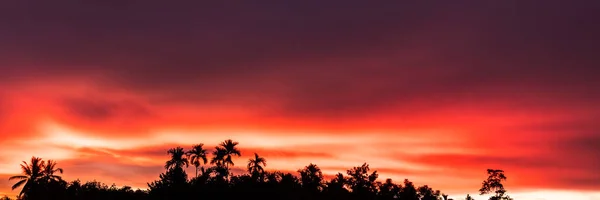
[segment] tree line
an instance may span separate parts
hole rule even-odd
[[[91,181],[84,183],[78,180],[67,182],[58,175],[63,173],[63,169],[57,167],[57,163],[52,160],[45,161],[37,157],[32,157],[29,163],[24,161],[21,165],[22,174],[10,177],[8,181],[18,181],[12,186],[13,190],[22,188],[16,199],[27,200],[156,200],[203,199],[274,199],[299,200],[309,199],[372,200],[452,200],[447,195],[426,185],[416,186],[406,178],[401,184],[388,179],[382,182],[377,180],[379,175],[376,171],[372,171],[367,163],[348,169],[345,174],[339,172],[330,180],[325,179],[321,170],[317,165],[312,163],[297,171],[298,175],[276,171],[266,171],[267,160],[255,153],[247,162],[247,174],[234,175],[230,173],[231,167],[235,165],[233,159],[242,155],[238,147],[238,142],[228,139],[221,143],[212,150],[206,149],[202,143],[193,146],[187,151],[178,146],[167,151],[171,158],[165,162],[165,172],[161,173],[158,179],[147,184],[149,188],[133,190],[130,186],[116,187],[114,184],[110,186],[97,181]],[[479,191],[480,195],[487,194],[494,194],[489,200],[513,200],[508,196],[502,183],[506,178],[503,170],[487,169],[488,178],[484,180]],[[190,167],[195,167],[195,174],[190,178],[184,169]],[[471,196],[467,195],[466,200],[474,200]],[[11,200],[6,195],[1,200]]]

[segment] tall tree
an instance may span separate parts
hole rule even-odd
[[[354,199],[351,196],[350,192],[346,189],[348,184],[348,178],[344,176],[345,175],[341,173],[337,173],[331,180],[326,183],[326,187],[324,187],[324,192],[327,198],[324,199]]]
[[[483,181],[482,186],[479,191],[480,191],[480,195],[488,194],[493,192],[494,194],[493,196],[488,199],[490,200],[508,200],[512,199],[509,196],[505,195],[506,191],[502,183],[502,182],[507,180],[507,178],[504,174],[503,170],[492,169],[488,169],[487,171],[488,177],[487,179]]]
[[[440,196],[440,192],[439,190],[435,190],[435,191],[430,187],[427,185],[423,185],[425,186],[418,187],[417,190],[419,196],[421,200],[438,200]]]
[[[363,196],[363,198],[371,198],[363,195],[373,194],[377,189],[376,179],[378,178],[377,170],[372,172],[373,173],[369,173],[370,169],[368,164],[366,162],[360,166],[347,170],[347,174],[349,177],[348,181],[352,192]]]
[[[300,178],[302,185],[303,188],[309,191],[313,192],[317,192],[322,190],[323,188],[323,176],[322,172],[318,166],[314,164],[310,163],[309,165],[298,171],[300,174]]]
[[[256,153],[254,153],[255,157],[250,159],[249,159],[247,167],[249,173],[255,178],[262,178],[264,174],[264,170],[263,166],[266,166],[266,159],[262,157],[261,157]]]
[[[379,192],[381,199],[383,199],[390,200],[399,198],[402,187],[393,183],[392,179],[389,179],[388,177],[384,183],[380,184],[379,188]]]
[[[224,165],[225,154],[225,150],[224,149],[217,146],[213,152],[212,151],[213,156],[210,162],[210,164],[215,164],[213,165],[219,166]]]
[[[196,177],[198,177],[198,170],[201,164],[207,164],[207,150],[203,148],[204,144],[200,143],[201,144],[194,145],[190,150],[185,153],[188,157],[190,163],[195,166]]]
[[[339,191],[342,190],[346,190],[345,187],[347,184],[347,178],[341,173],[337,173],[332,180],[327,183],[327,189],[331,190],[335,190]]]
[[[56,167],[57,163],[56,162],[52,160],[48,160],[44,167],[42,180],[49,182],[57,181],[55,182],[62,181],[62,178],[59,176],[54,174],[58,173],[62,174],[63,173],[63,169],[62,168],[58,168]]]
[[[216,174],[215,178],[220,181],[225,180],[229,173],[227,166],[225,165],[226,151],[225,149],[218,146],[217,146],[213,152],[213,156],[210,162],[210,163],[215,165],[214,167],[208,168],[210,172]]]
[[[404,187],[403,187],[401,192],[400,193],[400,199],[405,200],[419,200],[419,195],[418,197],[417,191],[413,183],[407,179],[405,179],[404,182]]]
[[[9,180],[20,180],[14,184],[11,189],[14,190],[19,187],[24,186],[19,194],[19,196],[25,195],[33,189],[38,183],[40,179],[44,176],[44,172],[45,164],[41,158],[37,157],[32,157],[29,164],[24,161],[20,164],[22,171],[22,175],[18,175],[10,177]]]
[[[183,148],[178,146],[179,147],[168,149],[167,153],[171,155],[171,159],[167,161],[165,165],[165,169],[169,170],[170,169],[174,169],[178,168],[179,169],[183,169],[183,166],[189,166],[189,162],[185,156],[185,152]]]
[[[216,148],[221,150],[224,155],[223,159],[223,163],[227,169],[230,166],[234,166],[234,161],[233,163],[232,157],[235,156],[240,157],[241,155],[241,151],[237,148],[238,142],[233,141],[230,139],[228,139],[219,144],[220,145]]]

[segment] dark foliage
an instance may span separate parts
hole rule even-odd
[[[504,170],[500,170],[488,169],[487,171],[488,177],[482,184],[482,186],[480,190],[480,194],[487,194],[491,193],[495,194],[489,199],[492,200],[513,200],[507,194],[506,196],[506,191],[502,183],[504,180],[505,182],[507,178],[504,174]]]
[[[169,150],[170,159],[165,162],[165,172],[160,174],[158,180],[148,183],[148,189],[144,190],[139,189],[135,190],[127,186],[121,187],[111,186],[95,181],[82,183],[78,180],[67,182],[57,175],[64,170],[56,167],[56,162],[50,160],[46,163],[40,158],[33,157],[30,164],[23,162],[21,166],[24,174],[12,177],[11,180],[19,180],[13,188],[24,187],[17,198],[27,200],[53,200],[58,199],[73,200],[141,200],[218,199],[279,199],[292,200],[315,199],[368,200],[447,200],[448,196],[426,185],[415,187],[413,183],[406,179],[401,183],[394,183],[390,178],[382,182],[377,181],[378,177],[377,171],[371,171],[367,163],[348,169],[345,174],[339,173],[330,180],[325,180],[320,168],[312,163],[297,171],[298,175],[276,171],[269,171],[265,169],[266,159],[256,154],[248,162],[247,168],[248,174],[234,175],[230,174],[229,167],[234,165],[232,156],[241,156],[241,152],[236,147],[238,143],[231,140],[226,140],[214,149],[210,166],[204,166],[210,159],[206,158],[208,151],[201,144],[193,146],[192,150],[186,152],[181,146]],[[506,179],[502,170],[488,170],[489,177],[483,184],[482,193],[494,191],[497,196],[504,197],[505,190],[500,182]],[[196,174],[189,178],[184,168],[189,167],[189,163],[196,168]],[[9,200],[7,196],[0,200]]]

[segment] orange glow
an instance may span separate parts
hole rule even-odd
[[[238,141],[244,155],[235,162],[244,163],[254,151],[267,158],[269,170],[294,171],[310,163],[317,163],[325,173],[330,175],[366,162],[379,171],[381,178],[392,178],[398,181],[408,178],[418,184],[427,184],[452,194],[475,194],[486,168],[503,168],[509,177],[508,187],[522,192],[512,196],[533,197],[541,193],[527,193],[528,189],[548,188],[573,189],[559,181],[574,175],[578,177],[588,177],[596,172],[550,165],[563,149],[550,144],[570,138],[566,135],[541,132],[535,129],[519,128],[544,123],[557,123],[570,120],[558,110],[515,109],[509,104],[497,104],[494,109],[484,106],[453,104],[426,114],[400,119],[389,113],[384,113],[361,120],[342,120],[328,124],[319,120],[304,121],[301,126],[296,119],[275,119],[271,122],[252,118],[252,110],[239,110],[230,118],[216,111],[204,112],[205,107],[165,106],[150,106],[137,98],[141,105],[145,105],[153,113],[161,113],[161,116],[137,119],[126,117],[91,123],[59,108],[58,96],[70,95],[58,89],[56,93],[23,86],[22,92],[6,95],[14,117],[1,126],[6,130],[29,130],[23,134],[3,134],[3,149],[0,153],[0,172],[5,177],[19,172],[18,163],[33,155],[49,159],[56,159],[65,170],[64,178],[97,179],[110,183],[145,188],[145,183],[154,180],[162,170],[162,165],[167,158],[166,149],[179,145],[188,148],[195,143],[205,143],[209,148],[228,138]],[[585,162],[586,156],[571,156],[568,162],[579,163]],[[122,170],[137,170],[136,176],[120,176]],[[4,182],[0,191],[10,194],[9,182]],[[546,179],[546,173],[559,174],[558,180]],[[137,99],[118,95],[107,99]],[[502,145],[494,145],[497,137],[501,137]],[[213,118],[224,119],[220,126]],[[47,101],[33,103],[35,99],[47,99]],[[240,163],[239,170],[243,170],[244,165]],[[563,195],[577,195],[568,192]],[[200,122],[195,125],[193,118]],[[580,189],[588,186],[576,186]]]

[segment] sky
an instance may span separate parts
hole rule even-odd
[[[0,194],[15,194],[7,177],[19,174],[19,163],[34,156],[57,160],[65,179],[98,180],[106,183],[146,188],[146,183],[157,179],[168,156],[165,150],[180,145],[188,149],[197,142],[212,147],[226,139],[238,140],[243,156],[234,160],[239,173],[254,152],[267,158],[267,169],[292,172],[311,163],[318,164],[326,174],[334,174],[366,162],[380,173],[381,181],[388,177],[400,183],[405,177],[419,185],[426,184],[459,199],[469,194],[481,199],[477,194],[488,168],[504,169],[508,178],[505,185],[510,196],[520,199],[600,199],[600,85],[599,28],[600,2],[591,0],[569,1],[430,0],[426,1],[273,1],[213,1],[103,0],[84,1],[70,0],[4,1],[0,9]]]

